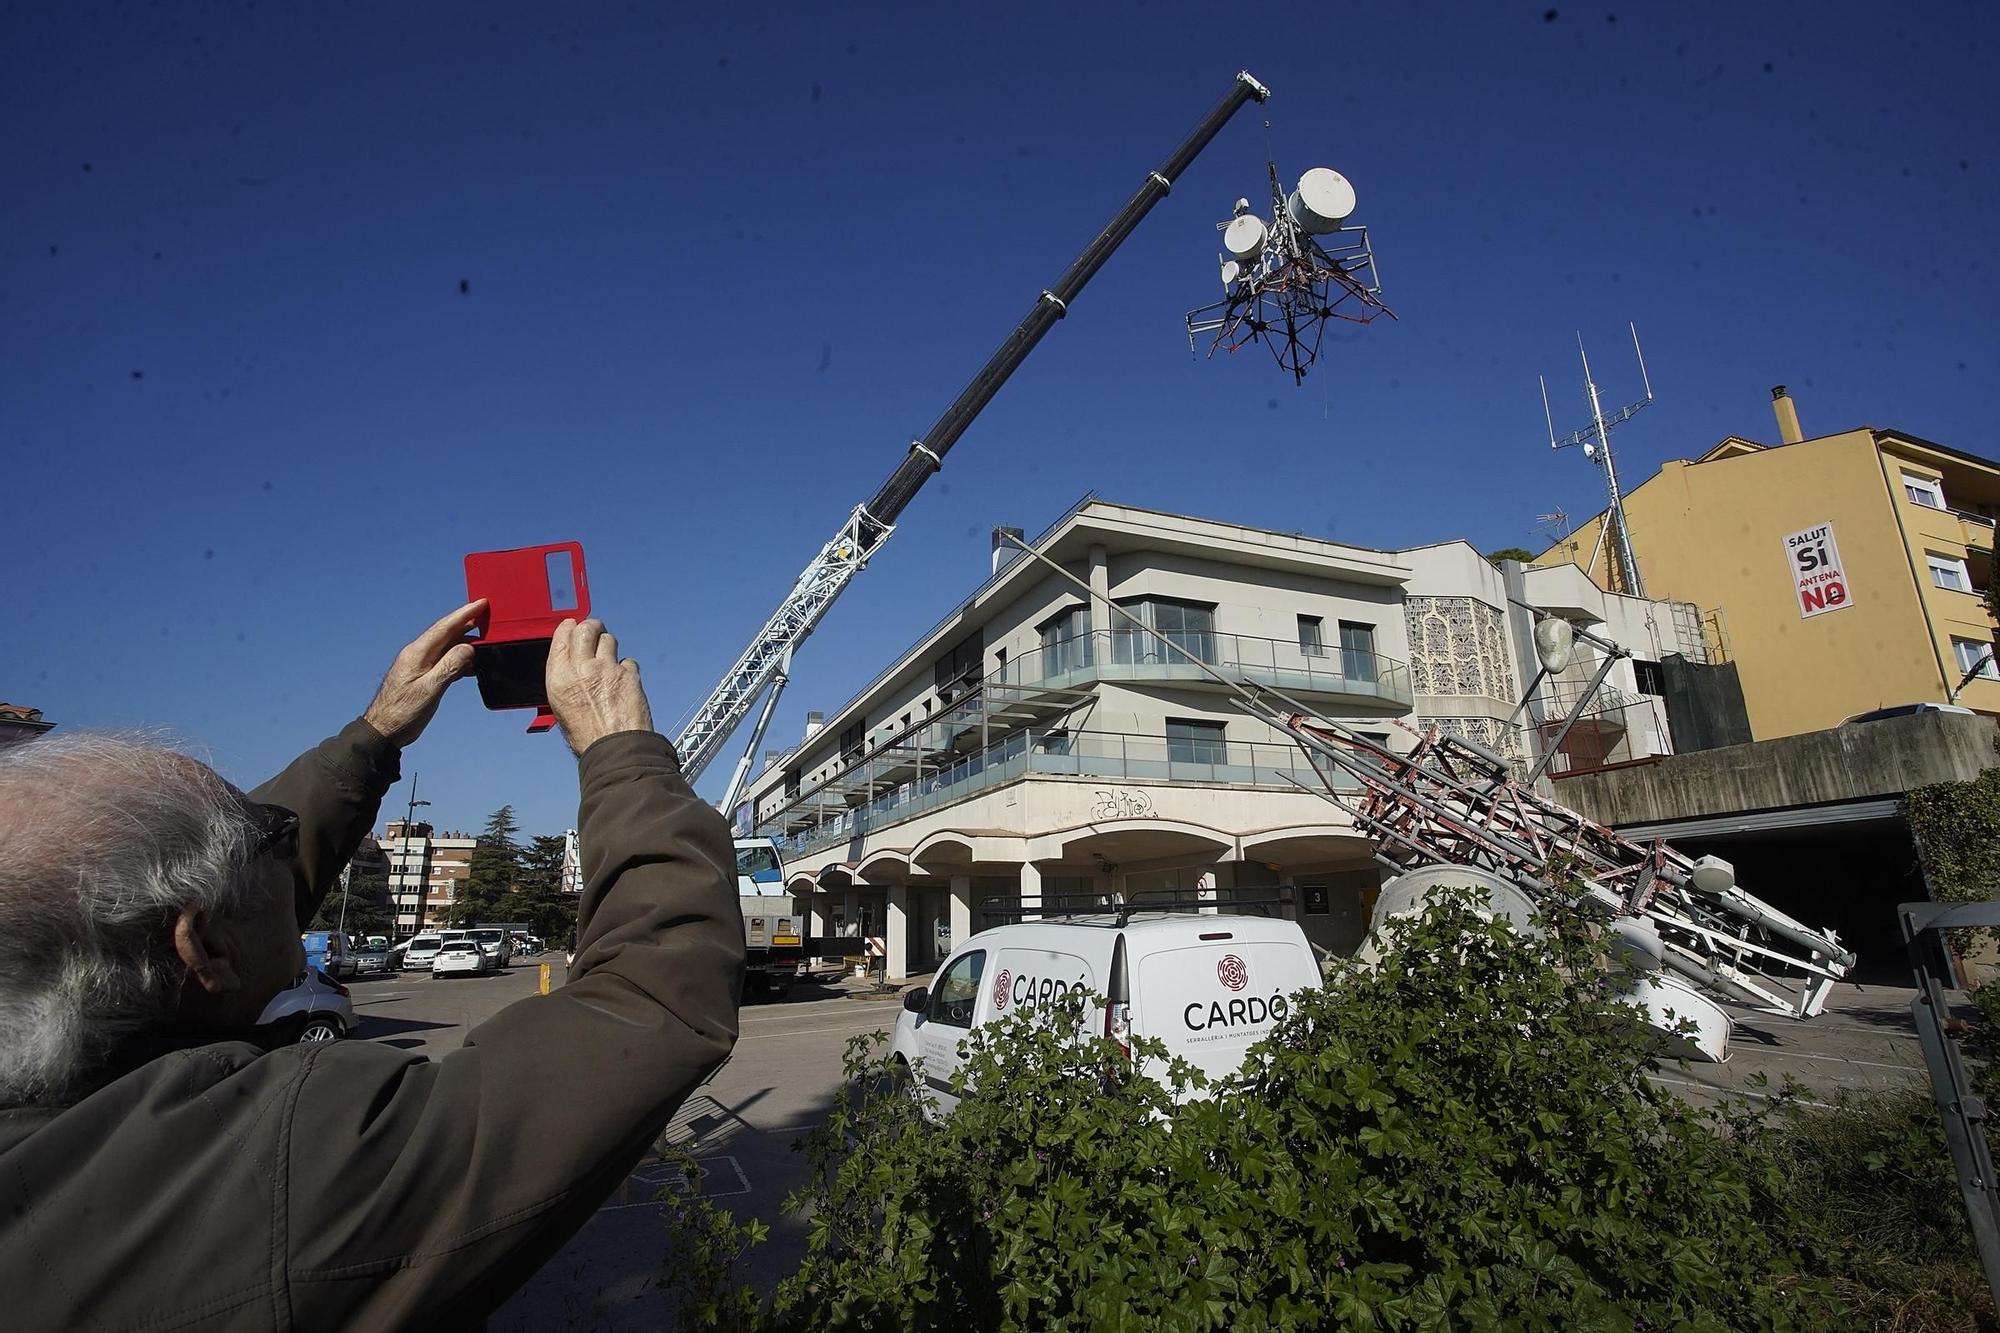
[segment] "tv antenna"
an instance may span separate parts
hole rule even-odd
[[[1611,432],[1655,401],[1634,322],[1628,322],[1645,390],[1644,399],[1626,404],[1607,416],[1602,408],[1599,391],[1591,372],[1580,334],[1577,341],[1584,374],[1585,395],[1592,415],[1592,424],[1559,440],[1554,431],[1545,378],[1539,377],[1551,449],[1579,446],[1585,458],[1597,464],[1603,472],[1610,502],[1586,571],[1594,567],[1599,550],[1606,550],[1609,591],[1644,597],[1644,587],[1637,565],[1611,449]]]

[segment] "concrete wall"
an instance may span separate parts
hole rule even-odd
[[[1581,775],[1556,782],[1555,798],[1595,820],[1615,826],[1655,824],[1700,817],[1890,797],[1933,782],[1967,780],[2000,763],[1994,719],[1974,715],[1933,713],[1828,729],[1785,738],[1666,757],[1654,763]]]

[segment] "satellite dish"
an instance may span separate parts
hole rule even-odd
[[[1314,168],[1303,175],[1287,202],[1287,211],[1293,222],[1311,235],[1335,232],[1356,208],[1356,194],[1350,182],[1338,172],[1328,168]]]
[[[1267,235],[1267,227],[1257,215],[1247,213],[1232,220],[1224,231],[1223,240],[1226,249],[1232,257],[1241,262],[1252,262],[1261,254]]]
[[[1732,863],[1713,855],[1705,855],[1694,863],[1692,879],[1695,889],[1706,893],[1719,895],[1734,887],[1736,881]]]
[[[1596,454],[1596,447],[1594,443],[1590,441],[1585,441],[1582,445],[1582,451],[1587,460],[1594,460]]]
[[[1233,284],[1241,274],[1241,265],[1233,260],[1222,261],[1220,273],[1222,283],[1226,286]]]
[[[1536,654],[1543,668],[1551,674],[1559,673],[1570,663],[1574,642],[1574,631],[1570,623],[1562,618],[1553,616],[1542,619],[1534,626],[1533,635]]]

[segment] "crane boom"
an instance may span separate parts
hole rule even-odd
[[[1240,72],[1227,95],[1209,112],[1158,170],[1149,173],[1136,192],[1051,288],[1039,293],[1029,312],[926,433],[911,445],[898,467],[870,500],[855,507],[800,575],[791,590],[704,701],[691,712],[675,741],[684,774],[691,783],[708,766],[777,675],[782,662],[807,638],[839,594],[894,531],[894,523],[960,437],[1086,285],[1194,159],[1246,102],[1267,100],[1270,91],[1247,72]],[[733,790],[723,804],[733,804]]]

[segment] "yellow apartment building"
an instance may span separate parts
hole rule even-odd
[[[1803,439],[1795,405],[1781,385],[1772,394],[1782,443],[1772,447],[1732,436],[1692,460],[1673,460],[1625,495],[1627,522],[1646,596],[1691,601],[1713,612],[1729,658],[1737,663],[1752,731],[1760,741],[1817,730],[1878,707],[1950,700],[1980,713],[2000,714],[2000,673],[1991,656],[1996,628],[1984,597],[1993,576],[1995,519],[2000,516],[2000,463],[1893,429],[1861,428]],[[1602,513],[1537,557],[1535,564],[1576,563],[1600,586],[1609,587],[1614,576],[1601,537]]]

